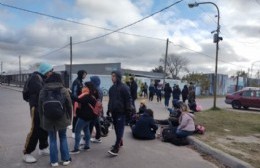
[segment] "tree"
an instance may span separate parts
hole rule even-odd
[[[160,66],[156,67],[153,69],[152,68],[152,72],[163,73],[164,73],[163,66]]]
[[[207,75],[206,74],[192,73],[190,74],[185,75],[182,79],[182,81],[187,81],[189,83],[191,82],[195,84],[200,86],[201,88],[201,93],[202,95],[206,93],[209,90],[210,82]]]
[[[169,54],[167,58],[166,65],[166,73],[172,75],[170,76],[174,79],[179,79],[179,73],[182,71],[189,72],[188,68],[187,67],[189,63],[189,60],[183,57],[179,56],[175,54]],[[164,66],[165,60],[165,58],[161,58],[160,60],[160,64],[161,62]]]

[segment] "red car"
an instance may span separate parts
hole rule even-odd
[[[239,91],[235,92],[231,94],[226,95],[225,103],[233,105],[232,106],[232,108],[236,109],[240,109],[242,107],[246,109],[247,109],[250,107],[256,108],[260,108],[260,88],[250,87],[246,88],[245,88]]]

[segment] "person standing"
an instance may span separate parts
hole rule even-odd
[[[96,105],[98,98],[99,100],[97,92],[95,92],[95,88],[92,82],[86,82],[85,84],[84,91],[86,88],[86,92],[83,92],[76,101],[81,104],[81,108],[79,110],[77,114],[78,118],[75,129],[75,141],[74,148],[71,152],[70,150],[70,154],[76,154],[80,153],[79,147],[80,145],[81,133],[82,129],[84,131],[85,141],[84,147],[83,150],[85,150],[85,151],[90,149],[90,123],[96,120],[97,116],[94,112],[92,108],[93,107],[95,107],[95,103]]]
[[[153,101],[153,99],[155,92],[155,88],[152,82],[149,87],[149,101]]]
[[[76,101],[78,97],[81,93],[83,86],[83,79],[85,79],[87,75],[87,72],[84,70],[79,70],[77,73],[77,78],[73,81],[71,89],[71,95],[73,106],[75,106],[75,99]],[[75,127],[78,119],[77,114],[77,113],[79,109],[74,107],[73,114],[72,132],[72,136],[74,139],[75,135]]]
[[[121,80],[122,76],[120,71],[113,71],[111,75],[112,80],[113,84],[110,88],[109,91],[109,98],[107,115],[110,116],[111,113],[112,115],[114,128],[115,128],[116,139],[115,144],[111,147],[113,148],[107,152],[113,156],[117,156],[119,151],[120,146],[124,145],[123,144],[123,138],[125,122],[126,114],[127,116],[130,112],[131,114],[132,106],[132,102],[129,87],[121,82]]]
[[[164,88],[164,92],[165,102],[164,101],[165,107],[168,107],[169,105],[169,101],[171,97],[172,91],[171,87],[170,87],[169,83],[166,83]]]
[[[58,158],[57,135],[58,132],[60,143],[60,151],[62,163],[63,166],[69,165],[71,161],[71,157],[70,157],[66,133],[67,127],[71,123],[72,111],[72,104],[70,95],[67,89],[64,87],[61,75],[56,73],[52,73],[52,75],[46,79],[45,84],[39,95],[39,107],[40,122],[41,128],[47,131],[49,135],[50,149],[50,162],[52,167],[58,166]],[[59,101],[53,102],[55,101],[51,101],[50,97],[55,97]],[[60,110],[56,105],[61,106]],[[47,113],[52,114],[50,117]]]
[[[137,98],[137,93],[138,87],[136,81],[135,82],[134,77],[130,77],[130,91],[132,99],[132,103],[135,108],[135,101]]]
[[[187,85],[184,85],[183,89],[182,90],[182,99],[184,103],[185,103],[188,97],[189,90],[188,89]]]
[[[43,87],[44,82],[43,81],[44,78],[48,78],[52,73],[53,69],[53,66],[47,63],[41,63],[38,69],[38,71],[33,72],[32,76],[30,77],[30,81],[28,82],[29,98],[28,103],[29,101],[31,120],[31,127],[30,131],[27,136],[26,141],[23,152],[24,156],[23,155],[23,160],[27,163],[32,163],[37,162],[36,158],[31,155],[31,154],[35,149],[37,145],[37,144],[39,140],[39,155],[49,155],[48,142],[48,132],[44,130],[40,127],[40,121],[38,107],[38,103],[39,95],[40,91]]]
[[[90,123],[90,132],[91,134],[94,126],[96,130],[96,133],[95,138],[91,138],[90,141],[96,143],[100,143],[102,142],[101,137],[101,130],[100,117],[102,117],[103,115],[103,111],[101,115],[102,116],[98,116],[94,121]],[[93,84],[98,94],[98,101],[99,99],[101,103],[103,99],[103,92],[101,88],[100,89],[100,84],[101,82],[99,77],[97,76],[92,76],[91,75],[90,80]]]

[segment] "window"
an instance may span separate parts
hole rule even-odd
[[[254,92],[250,90],[246,91],[245,90],[242,94],[243,97],[253,97],[254,96]]]
[[[259,98],[260,98],[260,90],[257,90],[256,93],[256,97]]]

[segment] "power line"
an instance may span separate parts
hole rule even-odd
[[[107,28],[102,27],[88,24],[76,21],[75,21],[52,15],[51,15],[44,13],[39,12],[26,9],[10,5],[6,4],[0,2],[0,5],[11,8],[27,12],[43,16],[48,17],[59,20],[69,22],[75,24],[91,27],[104,30],[109,31],[114,31],[114,30]],[[124,32],[119,32],[119,31],[117,32],[122,34],[134,36],[147,38],[152,39],[160,40],[164,40],[165,42],[165,39],[158,38],[135,34]]]
[[[38,58],[47,56],[57,52],[67,47],[68,46],[70,45],[68,44],[64,45],[66,46],[61,47],[50,52],[46,54],[38,56],[35,56]]]
[[[183,1],[184,0],[180,0],[162,9],[147,16],[139,20],[134,22],[122,27],[117,29],[113,31],[100,36],[99,36],[86,40],[74,43],[73,43],[74,45],[88,42],[101,38],[102,38],[109,35],[124,29],[128,27],[132,26],[148,18],[153,16],[154,15],[159,13],[167,9],[168,9],[173,6]]]
[[[178,44],[174,44],[171,40],[170,43],[171,43],[175,46],[177,46],[185,49],[191,51],[200,55],[202,55],[212,59],[216,59],[215,58],[211,56],[204,53],[200,52],[194,50],[183,46]],[[224,61],[220,59],[218,60],[224,63],[231,64],[229,65],[237,66],[237,67],[239,66],[232,63]],[[248,68],[244,67],[242,68],[246,68],[246,69]],[[241,67],[240,65],[239,67]]]
[[[213,22],[217,24],[217,21],[208,14],[203,7],[199,6],[197,7],[210,18]],[[253,44],[260,43],[260,41],[257,40],[252,42],[240,41],[236,39],[235,40],[234,38],[235,42],[239,43],[248,44]],[[230,35],[228,32],[226,28],[227,26],[222,23],[222,27],[221,25],[222,31],[224,27],[224,30],[226,30],[225,32]],[[256,0],[257,2],[258,4],[258,1]],[[260,6],[260,1],[259,4]]]

